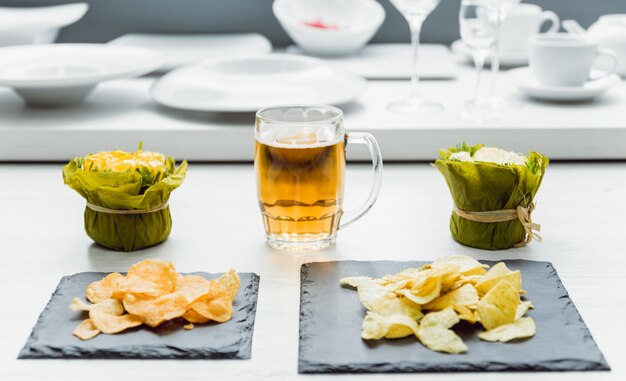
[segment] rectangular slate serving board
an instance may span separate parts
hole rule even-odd
[[[182,325],[186,323],[180,318],[153,328],[144,325],[113,335],[101,334],[90,340],[82,341],[70,333],[86,317],[86,313],[71,311],[68,307],[73,297],[84,297],[88,284],[104,277],[108,273],[84,272],[62,278],[51,298],[38,320],[29,338],[19,354],[18,359],[250,359],[259,281],[259,276],[253,273],[240,273],[241,283],[239,292],[234,302],[234,310],[232,320],[219,324],[196,324],[192,331],[183,330]],[[193,274],[201,275],[209,279],[215,278],[222,274],[211,274],[198,272]]]
[[[386,373],[482,371],[588,371],[611,370],[569,296],[551,263],[522,260],[506,260],[507,267],[522,272],[523,286],[535,307],[526,314],[536,321],[537,334],[530,339],[506,343],[491,343],[479,340],[477,334],[481,329],[462,321],[453,328],[460,335],[468,347],[468,352],[457,355],[435,352],[426,348],[414,337],[391,340],[362,340],[360,334],[361,325],[366,312],[359,301],[357,291],[339,285],[339,278],[360,275],[378,277],[399,272],[408,267],[419,267],[427,262],[359,261],[321,262],[304,264],[301,269],[301,293],[300,316],[299,373]],[[492,261],[480,261],[490,265],[497,263]]]

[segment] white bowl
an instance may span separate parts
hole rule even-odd
[[[51,44],[49,45],[29,45],[0,48],[0,86],[11,87],[27,104],[37,106],[64,106],[81,102],[100,82],[120,78],[138,76],[151,72],[161,65],[161,55],[153,50],[141,48],[127,47],[104,44]]]
[[[285,54],[267,54],[216,59],[177,69],[167,74],[155,83],[151,91],[152,97],[160,104],[173,108],[194,111],[223,112],[253,112],[263,108],[278,104],[295,103],[316,103],[338,105],[352,101],[365,90],[366,80],[360,77],[338,71],[323,60],[309,57]]]
[[[344,55],[354,53],[363,47],[373,36],[381,25],[385,18],[385,12],[383,8],[377,1],[371,0],[275,0],[273,4],[273,11],[278,20],[289,36],[306,52],[315,55]],[[332,28],[322,28],[306,24],[320,22]]]
[[[12,7],[0,7],[0,46],[6,46],[32,44],[46,44],[54,42],[60,29],[77,21],[82,18],[90,6],[85,3],[70,4],[41,7],[14,8]]]

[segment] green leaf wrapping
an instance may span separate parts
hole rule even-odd
[[[441,154],[442,159],[436,160],[435,165],[445,179],[454,202],[458,209],[465,211],[489,211],[505,209],[514,209],[518,206],[528,206],[533,200],[541,184],[549,159],[539,153],[531,152],[526,165],[503,165],[485,162],[476,162],[448,160],[449,154],[444,150]],[[457,241],[465,245],[477,248],[490,250],[507,249],[524,240],[526,236],[526,231],[519,220],[493,223],[485,223],[472,221],[459,217],[453,211],[450,221],[450,228],[453,238]]]
[[[115,210],[152,210],[168,202],[171,192],[182,184],[185,178],[188,167],[186,160],[169,175],[150,186],[146,187],[145,177],[136,171],[128,172],[88,172],[81,169],[82,158],[73,158],[68,164],[63,167],[63,181],[91,204]],[[84,215],[85,230],[90,238],[99,244],[116,250],[131,251],[155,245],[166,240],[170,233],[172,222],[169,207],[152,213],[143,214],[123,215],[98,212],[86,207]],[[174,168],[174,160],[168,156],[166,163],[166,167]]]

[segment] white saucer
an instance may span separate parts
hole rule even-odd
[[[70,4],[40,7],[26,7],[22,8],[8,7],[0,7],[0,46],[6,46],[28,44],[44,44],[54,42],[60,28],[74,23],[83,17],[89,8],[89,5],[85,3]]]
[[[526,50],[510,50],[500,49],[500,66],[511,67],[523,66],[528,64],[528,54]],[[473,64],[473,58],[471,49],[461,40],[456,40],[451,45],[452,52],[460,56],[469,62]],[[487,57],[487,63],[491,60]]]
[[[540,85],[528,66],[507,71],[507,73],[512,79],[514,83],[522,92],[531,97],[544,100],[559,101],[577,101],[588,100],[602,94],[614,85],[620,82],[621,78],[616,74],[612,74],[603,78],[589,81],[580,87],[548,86]]]
[[[99,44],[53,44],[49,45],[31,45],[0,48],[0,86],[9,86],[29,104],[43,106],[67,105],[81,102],[96,86],[99,82],[118,78],[139,76],[155,70],[161,63],[160,55],[152,50]]]
[[[229,56],[245,54],[257,54],[270,53],[272,49],[270,41],[265,37],[257,33],[241,34],[183,34],[179,35],[163,34],[132,34],[125,35],[113,40],[109,44],[124,46],[149,48],[159,52],[163,55],[163,62],[159,72],[166,72],[185,65],[194,64],[209,59],[215,59]]]
[[[213,60],[175,70],[166,75],[156,82],[151,91],[152,96],[158,103],[173,108],[197,111],[224,112],[253,112],[265,107],[281,104],[306,103],[316,103],[336,105],[347,103],[360,95],[365,90],[366,80],[357,76],[340,72],[320,59],[286,54],[268,54],[262,55],[233,57]]]

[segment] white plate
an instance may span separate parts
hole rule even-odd
[[[528,64],[528,54],[526,50],[514,51],[508,51],[501,48],[500,55],[500,66],[511,67],[523,66]],[[461,40],[456,40],[451,45],[452,52],[460,56],[470,63],[473,63],[473,58],[471,49]],[[487,57],[487,63],[491,60]]]
[[[166,75],[156,82],[151,91],[152,96],[158,103],[173,108],[197,111],[226,112],[252,112],[268,106],[291,103],[319,103],[337,105],[349,102],[359,96],[365,90],[366,80],[360,77],[338,71],[323,61],[308,57],[283,54],[269,54],[264,55],[233,57],[213,60],[175,70]]]
[[[192,35],[144,34],[127,34],[111,41],[110,44],[125,46],[149,48],[160,52],[163,57],[163,63],[159,70],[163,72],[172,70],[181,66],[197,63],[201,61],[236,55],[270,53],[272,49],[270,41],[262,35],[251,33],[252,34]]]
[[[615,73],[597,80],[593,80],[586,83],[580,87],[545,86],[538,83],[529,67],[524,67],[508,71],[507,73],[512,79],[514,83],[522,92],[531,97],[544,100],[559,101],[577,101],[588,100],[600,95],[607,91],[612,86],[620,82],[621,78]]]
[[[65,105],[80,102],[92,91],[99,82],[118,78],[138,76],[151,72],[161,64],[160,53],[147,49],[114,46],[99,44],[52,44],[50,45],[31,45],[0,48],[0,86],[12,87],[27,103],[35,105]]]
[[[42,7],[28,7],[22,8],[0,7],[0,46],[5,46],[27,44],[36,44],[51,43],[56,39],[59,29],[75,22],[82,18],[90,6],[85,3],[70,4]]]
[[[387,44],[368,44],[360,51],[350,56],[320,56],[338,69],[371,79],[406,79],[411,77],[411,56],[412,52],[410,44],[394,43]],[[431,44],[422,44],[419,50],[419,74],[421,79],[451,79],[456,77],[456,68],[449,49],[445,45]],[[287,53],[306,55],[299,47],[292,45],[287,48]]]

